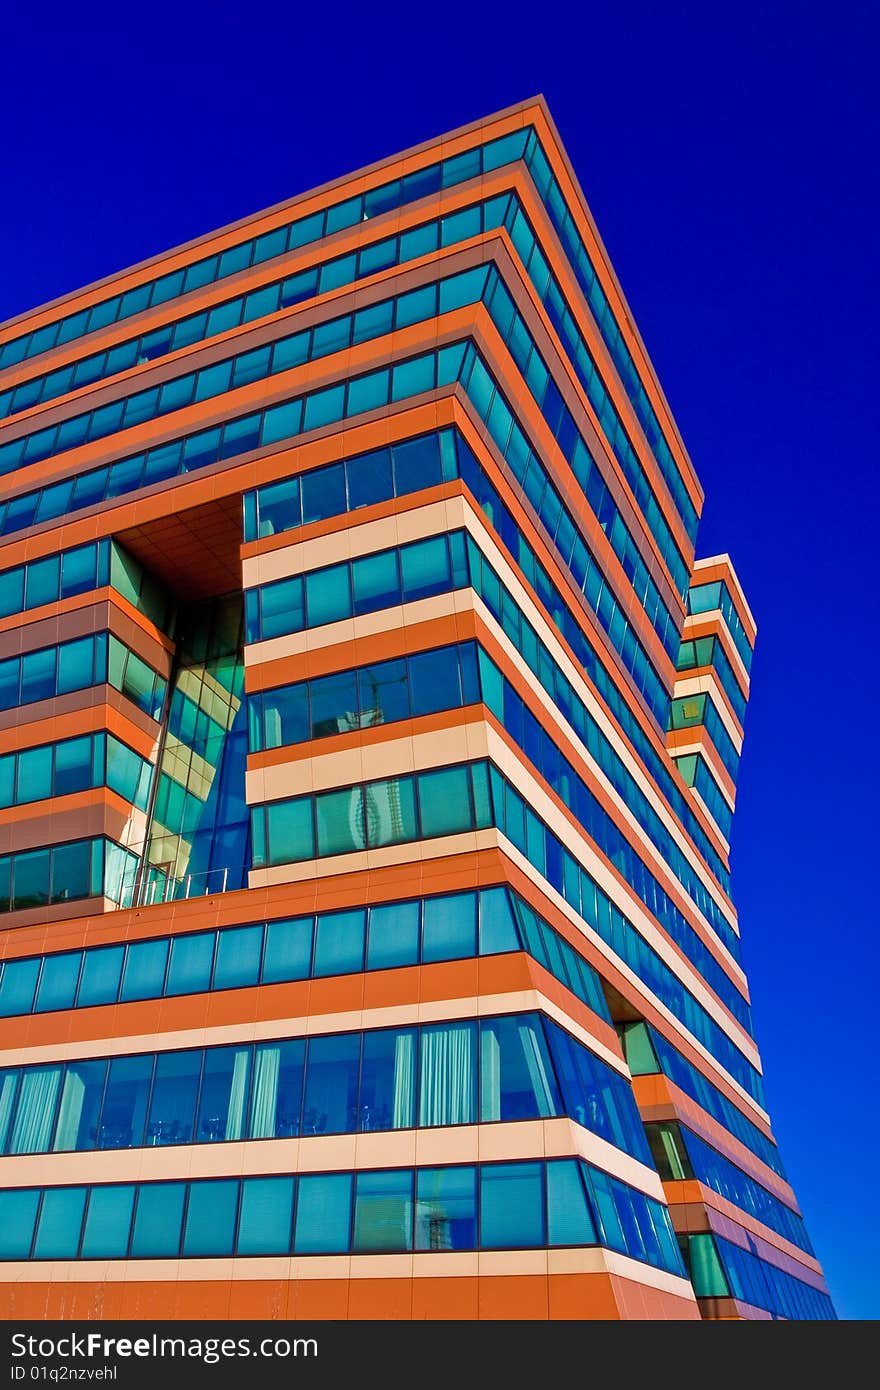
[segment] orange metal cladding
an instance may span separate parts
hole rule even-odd
[[[679,673],[631,577],[634,550],[684,639],[717,632],[745,694],[749,684],[731,636],[715,614],[688,616],[663,550],[672,538],[695,584],[725,580],[750,643],[755,623],[727,557],[698,562],[676,496],[699,513],[703,493],[548,112],[539,97],[134,267],[0,328],[0,397],[10,389],[436,220],[510,193],[519,201],[620,424],[611,426],[567,354],[539,269],[525,267],[510,224],[475,233],[126,367],[0,420],[0,446],[299,332],[487,265],[499,274],[605,487],[597,512],[483,301],[399,327],[22,466],[4,477],[0,509],[32,492],[242,416],[457,343],[471,342],[497,383],[601,574],[614,608],[594,608],[558,547],[548,496],[522,484],[477,400],[459,383],[424,390],[283,440],[209,460],[194,469],[6,534],[0,542],[0,595],[27,566],[27,595],[0,615],[0,662],[15,661],[20,694],[0,707],[0,1201],[0,1313],[5,1319],[677,1319],[796,1316],[805,1298],[817,1318],[829,1305],[818,1261],[704,1175],[678,1181],[654,1167],[640,1123],[681,1125],[796,1219],[794,1191],[766,1160],[773,1135],[760,1099],[758,1049],[724,996],[749,997],[744,973],[729,948],[738,928],[726,881],[728,845],[669,754],[698,743],[701,731],[662,728],[632,671],[639,649],[664,694],[712,668]],[[541,1031],[520,1034],[516,1057],[483,1031],[474,1054],[471,1102],[390,1112],[375,1128],[362,1117],[368,1061],[344,1132],[281,1123],[281,1082],[255,1078],[257,1049],[352,1034],[458,1025],[538,1013],[589,1053],[602,1083],[573,1080]],[[460,530],[494,570],[525,628],[464,585],[319,624],[235,635],[241,598],[265,583]],[[278,689],[449,650],[449,669],[463,647],[482,650],[569,770],[555,775],[483,696],[400,711],[334,709],[332,729],[318,729],[313,708],[298,738],[245,743],[245,700],[279,701]],[[347,224],[4,367],[2,345],[249,240],[528,130],[547,176],[518,156]],[[243,495],[440,432],[466,447],[509,519],[453,475],[258,536],[242,527]],[[203,1048],[248,1059],[235,1129],[232,1079],[210,1133],[191,1116],[188,1142],[142,1117],[108,1142],[109,1081],[86,1131],[83,1067],[156,1053],[161,1063]],[[403,936],[403,907],[417,899],[464,921],[465,895],[503,890],[512,934],[483,954],[452,944],[392,963],[364,955],[327,973],[315,958],[280,978],[266,974],[271,931],[342,932],[342,915],[365,912]],[[489,760],[515,787],[598,898],[578,905],[533,838],[452,801],[442,831],[417,840],[370,829],[369,815],[399,815],[402,778]],[[135,1214],[160,1182],[242,1181],[227,1249],[196,1233],[192,1195],[173,1253],[144,1252],[125,1227],[89,1245],[102,1193],[140,1184]],[[324,792],[343,797],[345,848],[257,859],[243,816]],[[353,1173],[358,1201],[345,1246],[299,1243],[306,1179]],[[252,924],[261,932],[257,972],[227,988],[217,974],[178,993],[166,963],[216,933],[218,960]],[[258,1251],[241,1245],[248,1183],[297,1177],[297,1214]],[[110,633],[132,653],[133,671],[96,667],[93,684],[64,682],[56,645]],[[709,1288],[689,1276],[692,1238],[758,1261],[767,1296],[740,1288],[732,1265]],[[116,957],[126,947],[126,973],[148,947],[165,963],[150,985],[85,994],[87,972]],[[54,556],[101,543],[112,567],[97,586],[46,587]],[[492,1236],[490,1200],[503,1174],[541,1174],[540,1215],[509,1199],[505,1240]],[[615,348],[553,221],[564,206],[619,334]],[[410,1085],[463,1088],[460,1063],[423,1045]],[[88,1187],[81,1225],[47,1245],[52,1201]],[[42,1125],[16,1067],[61,1068]],[[483,1165],[481,1207],[447,1207],[442,1182]],[[589,790],[612,847],[592,840],[569,782],[571,769]],[[369,1182],[415,1168],[419,1188],[375,1206]],[[552,663],[590,716],[588,737],[554,693]],[[680,1054],[675,1080],[644,1063],[652,1038]],[[24,1239],[17,1234],[28,1188],[46,1190]],[[638,500],[648,486],[667,532],[661,541]],[[662,459],[648,442],[647,410],[666,440]],[[128,750],[112,772],[103,733]],[[732,797],[733,783],[708,747],[713,774]],[[255,1123],[272,1085],[272,1122]],[[556,211],[538,185],[552,174]],[[88,744],[90,769],[71,759]]]

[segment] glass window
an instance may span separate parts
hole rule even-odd
[[[26,567],[26,583],[25,606],[28,609],[56,601],[59,596],[60,578],[60,558],[57,554],[38,561],[31,561]]]
[[[293,1209],[294,1181],[293,1177],[271,1177],[267,1178],[247,1178],[242,1182],[241,1202],[236,1252],[240,1255],[268,1255],[289,1253],[291,1246],[291,1228]]]
[[[459,707],[461,703],[461,692],[458,649],[442,648],[434,651],[420,653],[410,657],[409,670],[411,689],[412,711],[415,716]]]
[[[23,750],[18,754],[17,781],[17,793],[16,800],[21,803],[48,798],[52,795],[52,767],[53,745],[44,746]]]
[[[13,884],[12,899],[13,909],[21,909],[44,905],[49,902],[50,871],[48,850],[41,850],[34,852],[17,854],[13,859]]]
[[[349,1248],[352,1189],[352,1175],[348,1173],[301,1176],[298,1180],[294,1243],[295,1254],[330,1253],[347,1252]]]
[[[143,1184],[139,1186],[131,1249],[131,1258],[165,1258],[177,1256],[179,1252],[186,1184],[182,1182]]]
[[[355,1128],[361,1038],[359,1034],[344,1034],[309,1039],[303,1111],[303,1135],[352,1132]]]
[[[94,841],[79,841],[54,847],[52,851],[52,900],[56,902],[79,899],[93,894],[98,890],[98,886],[92,882],[92,864]]]
[[[301,516],[299,494],[299,480],[291,479],[261,488],[257,493],[259,513],[259,533],[261,537],[281,532],[301,524]]]
[[[329,623],[350,616],[352,609],[349,565],[345,563],[308,573],[305,577],[307,625],[311,627]]]
[[[417,963],[419,956],[419,924],[420,910],[418,901],[373,906],[370,910],[367,955],[367,970],[380,969]]]
[[[71,1008],[73,1004],[82,956],[82,952],[78,951],[45,956],[34,1011],[41,1012]]]
[[[408,666],[406,658],[384,662],[363,668],[358,672],[359,702],[362,722],[368,726],[390,722],[409,717],[411,711]]]
[[[424,902],[424,913],[422,958],[424,962],[458,959],[476,955],[476,898],[473,892],[426,898]]]
[[[154,1058],[148,1056],[118,1057],[111,1060],[98,1137],[98,1148],[113,1149],[140,1146],[143,1142],[147,1105]]]
[[[266,812],[269,846],[269,862],[275,864],[312,858],[314,854],[314,834],[312,820],[312,798],[305,796],[289,801],[284,801],[270,804],[265,808]]]
[[[267,923],[265,950],[262,975],[263,983],[303,979],[309,977],[312,951],[313,918],[301,918]]]
[[[442,769],[419,775],[419,800],[421,819],[421,833],[424,838],[452,834],[473,828],[473,814],[470,795],[470,769],[466,766]]]
[[[206,1049],[195,1134],[195,1142],[210,1142],[235,1140],[244,1138],[251,1052],[250,1046],[212,1048]]]
[[[450,583],[449,557],[446,536],[439,536],[402,547],[400,553],[404,597],[408,603],[444,590]]]
[[[63,1069],[60,1065],[27,1068],[22,1074],[8,1147],[9,1154],[47,1153],[52,1132]]]
[[[551,1061],[537,1014],[482,1021],[480,1038],[481,1118],[484,1122],[544,1118],[561,1113],[562,1109]]]
[[[358,1129],[363,1131],[411,1128],[414,1122],[416,1033],[414,1029],[372,1031],[364,1034],[362,1070],[358,1112]]]
[[[54,791],[55,796],[62,796],[84,790],[94,785],[95,779],[93,775],[93,737],[85,737],[63,741],[55,746]],[[125,754],[140,767],[140,760],[129,749],[124,749]],[[114,739],[108,739],[108,745],[118,750],[124,747]]]
[[[128,947],[122,984],[121,1002],[158,997],[162,995],[169,944],[167,937],[156,940],[133,943]]]
[[[190,1184],[182,1253],[186,1256],[220,1256],[232,1254],[238,1201],[239,1179],[228,1179],[216,1181],[197,1181]]]
[[[55,670],[57,649],[53,647],[28,653],[22,658],[21,669],[21,695],[20,700],[22,704],[34,702],[52,697],[56,693]],[[78,687],[68,685],[66,689],[74,689]],[[69,644],[80,647],[79,643]]]
[[[41,1193],[39,1189],[0,1189],[0,1258],[7,1260],[24,1260],[29,1257],[33,1236],[34,1225]]]
[[[258,980],[262,947],[263,927],[255,926],[224,929],[218,934],[217,957],[214,975],[214,989],[224,989],[256,984]]]
[[[253,1080],[250,1105],[249,1136],[254,1139],[296,1136],[300,1131],[300,1117],[305,1049],[305,1041],[299,1040],[261,1044],[255,1048]]]
[[[210,989],[211,974],[216,934],[212,931],[173,938],[171,944],[171,953],[165,994],[171,996],[204,991]]]
[[[414,777],[402,777],[368,783],[364,789],[365,820],[369,847],[373,848],[387,844],[393,844],[417,838],[418,833],[416,817]]]
[[[418,1123],[420,1127],[453,1125],[474,1123],[476,1118],[476,1025],[469,1022],[426,1026],[422,1028],[420,1042]]]
[[[97,1145],[99,1116],[108,1066],[106,1058],[92,1061],[69,1062],[65,1068],[53,1147],[56,1152],[94,1149]]]
[[[357,680],[354,672],[348,671],[317,678],[309,683],[311,737],[318,738],[357,728],[359,724]]]
[[[479,896],[479,954],[486,955],[520,950],[520,946],[507,891],[502,888],[483,890]]]
[[[412,1249],[413,1233],[413,1172],[400,1170],[389,1170],[378,1172],[361,1172],[356,1175],[356,1194],[353,1251],[358,1252],[403,1251]]]
[[[346,466],[348,489],[348,506],[351,511],[393,497],[391,473],[391,449],[382,449],[347,461]],[[15,600],[10,600],[13,604],[9,611],[16,611]]]
[[[340,515],[346,511],[345,475],[343,463],[304,473],[300,479],[302,503],[302,524]]]
[[[84,959],[77,999],[77,1006],[82,1007],[116,1002],[122,970],[125,948],[119,945],[90,949],[84,953]]]
[[[81,1254],[83,1259],[123,1259],[127,1252],[135,1192],[134,1184],[99,1186],[92,1188],[89,1197]]]
[[[418,1169],[417,1174],[415,1221],[415,1249],[420,1250],[471,1250],[477,1248],[476,1169],[470,1166],[436,1169]]]
[[[41,963],[40,957],[6,962],[0,982],[0,1016],[6,1017],[30,1012]]]
[[[548,1229],[548,1243],[552,1246],[595,1244],[598,1240],[582,1178],[579,1164],[575,1160],[550,1161],[546,1166],[547,1175]]]
[[[323,976],[361,971],[363,967],[365,926],[366,913],[363,909],[333,913],[325,913],[318,916],[314,968],[315,976]]]
[[[41,1207],[34,1249],[34,1259],[75,1259],[78,1251],[87,1191],[86,1187],[60,1187],[45,1190]]]
[[[483,1248],[526,1248],[544,1245],[544,1188],[542,1164],[524,1162],[485,1165],[481,1170],[481,1244]]]
[[[352,573],[354,614],[360,615],[379,610],[400,602],[400,585],[396,552],[392,550],[361,557],[352,563]]]
[[[153,1145],[185,1143],[192,1139],[202,1057],[201,1049],[184,1052],[161,1054],[157,1058],[147,1130],[147,1142]]]

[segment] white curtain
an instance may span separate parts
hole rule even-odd
[[[16,1072],[5,1072],[0,1087],[0,1153],[4,1151],[7,1133],[12,1114],[13,1101],[17,1077]]]
[[[85,1096],[85,1083],[73,1069],[69,1068],[66,1072],[62,1091],[58,1122],[53,1147],[55,1151],[71,1151],[76,1148],[79,1128]]]
[[[236,1051],[231,1084],[225,1131],[225,1140],[233,1140],[242,1138],[244,1133],[244,1115],[247,1087],[249,1056],[250,1049],[243,1048]]]
[[[275,1128],[280,1061],[280,1048],[276,1046],[260,1047],[256,1052],[251,1117],[250,1138],[266,1138],[275,1136]]]
[[[533,1024],[520,1024],[519,1035],[539,1115],[543,1118],[551,1116],[555,1113],[553,1092],[547,1071],[545,1053],[541,1038],[537,1035]]]
[[[419,1099],[419,1126],[472,1123],[474,1106],[474,1031],[470,1024],[458,1024],[426,1029],[422,1032]]]
[[[394,1077],[392,1114],[392,1128],[410,1127],[413,1122],[414,1100],[414,1036],[408,1032],[397,1035],[395,1043]]]
[[[9,1149],[11,1154],[40,1153],[48,1151],[61,1075],[61,1066],[56,1066],[36,1071],[26,1072],[23,1077]]]
[[[480,1050],[481,1074],[481,1120],[487,1122],[501,1120],[501,1078],[500,1045],[497,1035],[490,1026],[483,1025],[481,1029]]]

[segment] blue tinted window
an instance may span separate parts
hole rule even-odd
[[[246,1178],[242,1184],[240,1217],[236,1250],[239,1255],[268,1255],[289,1253],[291,1246],[291,1226],[293,1210],[294,1180],[291,1176],[290,1177]]]
[[[123,1002],[154,997],[162,994],[169,943],[167,939],[134,943],[128,947],[121,996]]]
[[[275,1042],[258,1045],[255,1050],[248,1133],[251,1138],[291,1137],[299,1134],[305,1048],[305,1042],[301,1039],[287,1042]]]
[[[263,931],[261,926],[226,929],[219,934],[214,979],[214,989],[232,988],[256,983],[259,976]]]
[[[110,1003],[115,1002],[118,993],[125,948],[121,945],[90,949],[85,953],[77,1000],[78,1007]]]
[[[476,897],[471,892],[424,899],[424,916],[422,958],[426,962],[468,957],[476,954]]]
[[[485,1166],[481,1169],[481,1243],[484,1248],[525,1248],[544,1244],[544,1220],[543,1165],[531,1163],[505,1163]]]
[[[361,1131],[409,1128],[414,1124],[416,1037],[415,1029],[396,1030],[386,1029],[364,1034],[362,1067],[357,1126]]]
[[[372,970],[417,963],[419,954],[419,905],[417,901],[375,906],[370,909],[370,918],[367,957],[367,968]]]
[[[562,1108],[551,1061],[537,1015],[483,1020],[480,1033],[481,1095],[481,1120],[488,1121],[544,1118],[561,1113]]]
[[[193,1050],[187,1052],[160,1054],[157,1059],[151,1099],[147,1135],[148,1143],[155,1145],[190,1142],[192,1136],[202,1056],[200,1051]]]
[[[176,1256],[179,1252],[186,1184],[181,1182],[144,1184],[139,1187],[131,1250],[131,1258],[159,1258]]]
[[[391,1170],[379,1172],[360,1172],[356,1176],[355,1216],[353,1250],[357,1252],[403,1251],[412,1249],[413,1237],[412,1207],[413,1187],[413,1172]]]
[[[352,1189],[352,1174],[305,1175],[298,1179],[295,1223],[294,1250],[296,1254],[329,1253],[346,1252],[349,1248]]]
[[[215,941],[215,932],[207,932],[177,937],[172,940],[167,982],[165,992],[168,996],[200,992],[210,988]]]
[[[41,1193],[39,1189],[13,1189],[0,1192],[0,1258],[7,1260],[23,1260],[29,1258],[37,1209]]]
[[[30,1012],[41,963],[39,957],[18,961],[7,961],[3,968],[2,982],[0,980],[0,1017]]]
[[[93,1187],[90,1193],[82,1243],[82,1259],[121,1259],[126,1257],[134,1202],[135,1189],[133,1184]]]
[[[268,922],[262,976],[263,983],[302,979],[310,974],[313,930],[313,920],[309,918]]]
[[[108,1067],[106,1058],[92,1061],[77,1061],[66,1064],[62,1086],[58,1116],[52,1148],[56,1152],[94,1149],[97,1144],[99,1116]]]
[[[66,1187],[45,1190],[42,1202],[34,1247],[34,1259],[72,1259],[76,1257],[79,1245],[87,1189],[83,1187]]]
[[[362,908],[351,911],[321,914],[318,918],[315,952],[314,973],[318,976],[359,971],[363,969],[365,925],[366,913]]]
[[[102,1149],[114,1149],[140,1146],[143,1142],[148,1097],[154,1059],[150,1056],[116,1057],[111,1061],[102,1111],[97,1146]]]
[[[309,1041],[302,1123],[303,1135],[351,1132],[355,1128],[361,1036],[355,1034],[314,1038]]]
[[[46,957],[44,961],[34,1011],[41,1012],[72,1007],[82,958],[82,952],[71,952]]]
[[[419,1169],[416,1175],[415,1250],[471,1250],[477,1247],[477,1233],[476,1168],[467,1166],[441,1169]]]
[[[182,1253],[186,1256],[219,1256],[232,1254],[238,1197],[239,1180],[233,1179],[216,1181],[191,1183],[188,1201]]]
[[[572,1159],[547,1163],[548,1243],[552,1246],[578,1245],[599,1243],[586,1194],[579,1164]]]

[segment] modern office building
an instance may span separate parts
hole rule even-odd
[[[535,99],[78,291],[0,328],[0,1016],[0,1276],[4,1318],[830,1318],[835,1314],[769,1126],[729,883],[728,848],[755,625],[728,557],[694,560],[701,489],[545,105]]]

